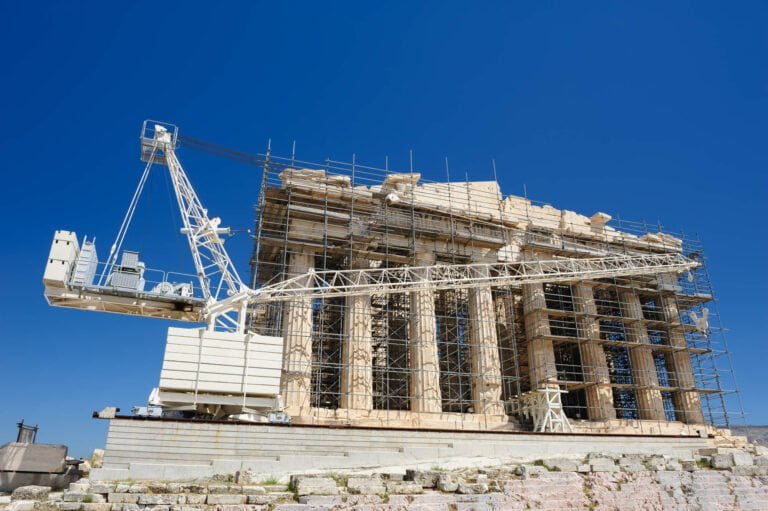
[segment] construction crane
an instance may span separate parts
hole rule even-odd
[[[136,315],[205,324],[205,331],[232,335],[239,339],[248,339],[254,335],[247,331],[246,318],[249,305],[257,303],[380,294],[404,293],[415,290],[441,290],[474,288],[484,286],[516,286],[539,282],[564,282],[590,279],[623,277],[659,273],[684,273],[699,265],[677,252],[643,255],[522,261],[510,263],[462,264],[442,264],[393,268],[326,271],[313,271],[255,289],[243,283],[224,245],[224,239],[230,232],[217,217],[211,218],[194,189],[176,153],[179,142],[178,128],[170,124],[145,120],[140,134],[141,160],[147,164],[105,263],[99,263],[94,241],[85,238],[81,245],[73,231],[56,231],[44,277],[45,297],[52,306]],[[181,233],[185,235],[197,274],[184,276],[161,271],[154,280],[136,252],[122,251],[122,246],[150,170],[156,164],[168,169],[182,223]],[[206,403],[196,388],[193,402],[175,394],[175,403],[182,407],[214,404],[232,407],[231,401],[211,395]],[[241,404],[240,410],[280,409],[273,387],[265,392],[276,399]],[[189,138],[191,146],[222,155],[222,148]],[[236,159],[249,163],[263,163],[238,152]],[[270,341],[277,345],[281,341],[276,338]]]

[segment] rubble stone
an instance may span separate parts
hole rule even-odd
[[[36,501],[46,500],[51,492],[51,487],[43,486],[29,485],[31,486],[24,486],[17,488],[11,493],[11,501],[21,500]]]
[[[546,460],[545,459],[544,464],[550,471],[563,472],[576,472],[578,468],[579,463],[575,460],[566,458],[556,458],[552,459]]]
[[[168,505],[177,504],[179,500],[179,495],[173,494],[141,494],[138,500],[138,504],[143,505]]]
[[[332,478],[322,477],[293,476],[291,480],[293,488],[297,495],[301,496],[306,495],[336,495],[340,492],[335,482]]]
[[[597,458],[589,460],[589,464],[592,472],[618,472],[619,468],[616,464],[613,459],[607,458]]]
[[[516,474],[524,478],[527,478],[533,476],[538,476],[545,473],[548,473],[548,471],[545,467],[537,465],[524,464],[519,466],[516,470]]]
[[[234,505],[245,504],[249,498],[245,495],[239,494],[209,494],[207,498],[207,504],[212,505]]]
[[[462,479],[460,479],[458,485],[457,491],[461,494],[468,494],[472,495],[477,494],[484,494],[488,492],[489,488],[487,484],[483,483],[468,483]]]
[[[395,482],[385,482],[387,493],[394,494],[418,494],[423,493],[423,487],[419,484],[412,482],[405,481],[401,482]]]
[[[752,455],[748,453],[743,451],[739,451],[732,454],[734,466],[750,466],[754,464],[754,461]]]
[[[728,453],[719,453],[713,455],[710,462],[711,467],[715,469],[728,469],[734,466],[733,454]]]
[[[125,504],[134,504],[138,503],[139,498],[140,494],[126,493],[110,493],[107,498],[108,502],[112,503]]]
[[[250,470],[246,469],[238,472],[236,474],[235,480],[237,484],[244,485],[249,485],[253,484],[257,482],[256,473]]]
[[[436,483],[436,487],[439,491],[446,492],[453,492],[457,491],[458,487],[458,478],[455,474],[449,473],[439,473],[438,478]]]
[[[405,479],[420,484],[424,488],[435,488],[440,472],[436,471],[407,470],[406,473]]]
[[[380,495],[386,493],[386,489],[381,479],[377,478],[349,477],[347,484],[347,489],[350,494],[371,494]]]

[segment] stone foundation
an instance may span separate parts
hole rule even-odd
[[[692,509],[763,510],[768,499],[768,449],[749,445],[743,448],[734,447],[701,449],[690,460],[658,455],[631,454],[620,456],[592,453],[582,458],[550,458],[523,464],[510,463],[492,466],[457,469],[436,466],[423,470],[402,470],[383,473],[354,472],[295,475],[281,484],[275,478],[265,479],[246,469],[234,477],[205,482],[179,483],[155,482],[90,482],[86,480],[71,484],[65,492],[50,493],[50,488],[32,487],[19,488],[12,496],[0,496],[0,510],[15,511],[204,511],[399,510],[521,510],[525,509],[658,510]]]

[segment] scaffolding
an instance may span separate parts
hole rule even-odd
[[[251,286],[255,289],[285,281],[311,271],[413,269],[435,264],[464,265],[597,257],[681,254],[703,264],[686,274],[647,274],[566,282],[476,286],[457,289],[411,289],[401,293],[375,293],[351,296],[318,294],[289,300],[254,302],[249,312],[251,330],[264,335],[282,336],[285,340],[282,392],[287,409],[309,421],[345,417],[386,426],[396,421],[420,426],[422,416],[444,424],[531,429],[532,405],[544,396],[555,396],[564,417],[555,417],[560,431],[570,431],[570,424],[602,424],[606,428],[625,422],[706,424],[721,427],[743,419],[727,347],[699,239],[655,225],[614,219],[600,212],[589,218],[520,197],[503,197],[496,181],[429,182],[412,168],[402,174],[357,163],[328,160],[318,164],[270,154],[258,157],[264,174],[256,214]]]

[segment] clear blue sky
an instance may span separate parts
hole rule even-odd
[[[768,5],[764,2],[305,2],[227,2],[212,8],[189,2],[125,2],[120,10],[110,2],[3,2],[0,7],[2,208],[6,235],[2,246],[0,442],[13,439],[15,422],[22,418],[41,425],[40,441],[70,444],[73,454],[85,455],[105,441],[105,423],[90,419],[92,410],[143,403],[158,379],[167,322],[51,308],[43,300],[41,278],[53,230],[63,228],[98,237],[102,257],[106,255],[141,171],[136,140],[141,121],[148,117],[177,123],[185,134],[252,152],[262,151],[271,136],[277,151],[286,154],[296,138],[300,158],[318,160],[329,156],[380,165],[388,154],[396,166],[405,167],[409,148],[415,150],[417,167],[429,177],[442,179],[442,157],[449,156],[453,173],[490,178],[490,158],[496,158],[504,192],[521,194],[525,183],[530,197],[589,214],[600,210],[629,219],[656,221],[703,236],[749,422],[768,423],[765,376],[768,360],[765,256],[768,151]],[[180,155],[210,211],[235,227],[250,228],[259,179],[257,170],[183,150]],[[142,250],[150,266],[184,270],[190,267],[183,240],[176,233],[164,177],[158,173],[152,179],[128,244]],[[227,242],[242,272],[246,275],[250,240],[243,235]]]

